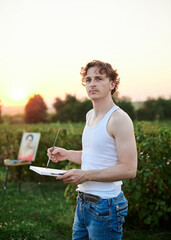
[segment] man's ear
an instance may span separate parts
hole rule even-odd
[[[114,81],[110,81],[111,86],[111,90],[113,90],[115,87],[115,82]]]

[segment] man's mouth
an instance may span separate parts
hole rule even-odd
[[[98,92],[98,90],[90,90],[89,93],[93,94]]]

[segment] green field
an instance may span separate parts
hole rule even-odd
[[[7,240],[13,240],[11,239],[20,240],[43,240],[60,239],[66,240],[71,239],[71,232],[73,217],[73,209],[65,202],[63,184],[61,181],[60,183],[56,184],[53,183],[49,184],[43,183],[42,186],[45,196],[45,200],[43,197],[39,188],[38,184],[34,183],[22,183],[22,190],[20,195],[18,188],[18,184],[14,183],[9,183],[5,199],[3,205],[1,203],[0,212],[1,210],[0,225],[0,239]],[[1,183],[1,196],[2,194],[2,181]]]
[[[0,239],[3,240],[70,240],[72,233],[72,226],[74,214],[74,210],[66,201],[64,197],[64,184],[60,181],[55,183],[42,183],[42,187],[45,194],[45,199],[41,193],[41,192],[37,183],[22,183],[21,193],[18,192],[18,183],[9,183],[4,203],[1,202],[0,210],[1,214],[0,219]],[[124,235],[123,240],[171,240],[171,232],[163,230],[158,229],[154,231],[148,231],[140,229],[132,229],[129,227],[125,226],[124,231]],[[3,183],[1,180],[0,187],[0,191],[1,197],[3,194]]]
[[[43,196],[40,190],[40,186],[35,181],[33,182],[34,173],[22,183],[21,192],[19,194],[17,178],[13,170],[13,175],[9,176],[10,181],[8,182],[5,200],[3,203],[3,188],[6,170],[3,164],[3,155],[0,151],[0,197],[1,201],[0,208],[0,239],[5,240],[70,240],[72,233],[72,226],[74,215],[74,209],[64,196],[65,186],[62,181],[50,181],[51,178],[47,177],[41,184],[45,198]],[[76,149],[80,147],[81,138],[76,136],[81,134],[84,124],[82,123],[75,124],[71,123],[63,124],[58,123],[46,124],[14,124],[4,123],[0,125],[0,147],[4,147],[8,152],[10,148],[15,157],[16,156],[23,131],[34,131],[42,133],[39,147],[37,155],[36,164],[42,164],[47,162],[46,148],[51,144],[52,144],[56,133],[56,130],[60,128],[61,130],[58,143],[67,148],[74,147]],[[131,226],[132,220],[129,223],[127,219],[124,229],[124,233],[123,240],[171,240],[171,232],[169,228],[165,229],[153,228],[148,224],[144,229],[138,226],[134,227]],[[166,194],[161,194],[157,200],[151,194],[152,190],[147,194],[143,189],[145,181],[149,183],[148,180],[143,180],[142,185],[135,182],[135,186],[132,185],[133,193],[138,193],[138,187],[140,188],[140,192],[144,194],[141,203],[139,197],[137,201],[142,204],[143,210],[144,212],[148,210],[148,201],[145,208],[144,202],[151,196],[155,207],[155,201],[162,205],[163,203],[162,198]],[[157,135],[153,135],[148,144],[146,140],[146,135],[142,132],[141,138],[145,139],[144,152],[149,145],[149,151],[152,151],[151,158],[157,152],[151,147],[156,147],[160,154],[160,146],[164,146],[161,152],[163,152],[168,141],[164,142],[164,138],[160,139]],[[153,126],[155,126],[171,128],[171,121],[160,122],[156,121],[149,126],[150,131]],[[161,177],[154,172],[153,176],[149,176],[149,180],[153,177],[159,181],[165,176],[169,176],[166,170]],[[156,187],[156,193],[165,185],[159,186],[158,182],[152,181],[150,187]],[[144,175],[139,175],[148,178],[148,173],[144,172]],[[160,211],[152,212],[157,215]],[[141,125],[143,130],[145,125]],[[148,130],[144,132],[148,135]],[[140,211],[139,213],[135,216],[140,216]],[[135,128],[138,123],[135,122]],[[168,193],[169,189],[165,191]],[[131,192],[130,197],[133,195]],[[65,136],[65,130],[67,133]],[[140,141],[138,147],[141,143]],[[136,179],[141,179],[137,177]]]

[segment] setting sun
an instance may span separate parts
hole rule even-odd
[[[25,89],[17,88],[15,90],[14,88],[11,92],[11,96],[14,100],[19,101],[25,101],[27,97],[27,94]]]
[[[9,90],[4,92],[5,97],[2,99],[5,99],[5,101],[9,106],[13,105],[14,106],[25,105],[29,98],[29,94],[27,89],[20,87],[15,87],[14,89],[14,87],[11,89],[7,89]]]

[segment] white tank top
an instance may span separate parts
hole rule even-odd
[[[100,122],[96,126],[92,127],[89,126],[89,121],[93,114],[94,109],[88,119],[83,132],[82,139],[82,149],[83,147],[81,170],[92,170],[103,169],[117,165],[119,163],[118,156],[116,149],[115,139],[110,136],[107,131],[106,127],[109,119],[112,113],[120,108],[116,105],[109,110],[109,111]],[[79,184],[77,190],[86,193],[97,195],[104,199],[115,197],[121,192],[122,181],[108,182],[104,182],[88,181],[81,184]]]

